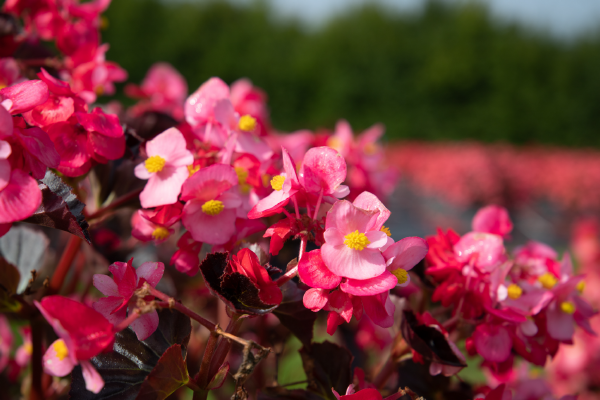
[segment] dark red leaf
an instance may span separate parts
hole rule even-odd
[[[176,390],[189,382],[189,375],[185,361],[182,356],[181,345],[175,344],[167,349],[159,360],[157,364],[144,381],[138,394],[135,400],[164,400]]]
[[[283,300],[279,307],[272,312],[277,316],[283,326],[290,330],[302,343],[306,347],[310,347],[313,337],[314,324],[317,318],[317,313],[313,312],[305,307],[302,300],[305,291],[299,289],[296,283],[291,280],[281,287],[283,294]]]
[[[345,393],[348,387],[352,382],[351,365],[353,358],[352,354],[345,348],[333,343],[327,341],[323,343],[313,343],[310,348],[304,347],[299,350],[301,356],[304,369],[307,377],[309,390],[331,400],[337,400],[331,389],[333,388],[339,393]]]

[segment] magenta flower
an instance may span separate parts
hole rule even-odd
[[[252,208],[248,214],[248,218],[253,219],[269,216],[282,212],[283,208],[288,204],[290,198],[296,194],[300,188],[300,184],[297,177],[294,163],[286,149],[282,148],[282,153],[283,165],[285,173],[276,176],[271,179],[270,184],[274,191],[266,197],[262,199]]]
[[[101,298],[93,304],[93,308],[109,320],[112,324],[117,325],[127,318],[127,310],[136,307],[134,292],[146,282],[153,287],[157,285],[164,273],[164,264],[159,262],[146,262],[136,269],[132,268],[132,259],[127,262],[116,262],[109,267],[109,271],[113,274],[113,278],[100,274],[94,274],[93,279],[94,286],[107,297]],[[146,340],[158,327],[159,320],[157,312],[153,311],[142,315],[129,325],[139,340]]]
[[[193,154],[186,147],[186,142],[182,133],[175,128],[170,128],[145,144],[148,157],[145,162],[137,165],[135,169],[135,175],[142,180],[147,178],[148,182],[140,195],[141,207],[147,208],[176,203],[183,184],[189,176],[188,166],[194,162]]]
[[[300,183],[307,192],[317,194],[322,192],[323,196],[332,196],[338,198],[345,197],[349,192],[349,188],[342,184],[346,178],[346,163],[342,155],[333,149],[326,147],[318,147],[316,148],[311,148],[305,155],[298,175]]]
[[[461,238],[454,246],[454,251],[456,258],[459,262],[468,262],[472,260],[474,266],[478,268],[482,272],[490,272],[498,265],[506,260],[504,244],[501,236],[489,233],[473,232],[469,232],[461,237]]]
[[[241,199],[237,190],[238,178],[234,168],[229,165],[221,164],[214,164],[195,173],[183,183],[181,200],[186,201],[183,211],[182,220],[183,224],[191,234],[195,241],[217,245],[226,244],[235,232],[236,210],[241,204]]]
[[[366,211],[345,200],[341,200],[335,203],[327,214],[326,221],[326,229],[324,233],[325,243],[322,247],[321,251],[323,259],[329,270],[338,276],[361,280],[373,278],[382,274],[386,269],[385,259],[379,249],[387,243],[387,234],[380,231],[369,231],[368,227],[375,224],[379,213],[370,211]]]
[[[43,358],[44,371],[50,375],[62,377],[70,373],[76,365],[80,363],[87,390],[98,394],[104,385],[104,380],[88,360],[111,347],[114,340],[114,326],[104,316],[93,309],[76,301],[60,296],[47,296],[39,302],[33,301],[55,332],[60,337],[49,346]]]
[[[478,210],[472,221],[472,229],[476,232],[483,232],[495,234],[500,236],[506,238],[513,228],[513,225],[506,208],[495,205],[489,205],[491,206],[484,207]]]
[[[141,241],[146,242],[153,241],[158,244],[164,241],[176,231],[169,228],[179,221],[183,207],[180,202],[173,203],[175,204],[157,207],[155,210],[138,210],[132,217],[131,221],[132,227],[132,236]]]
[[[179,272],[188,274],[190,276],[196,275],[199,270],[198,267],[200,262],[199,258],[199,254],[202,247],[203,243],[195,241],[192,237],[189,231],[183,234],[177,243],[178,250],[175,252],[170,261],[170,265],[174,265]]]

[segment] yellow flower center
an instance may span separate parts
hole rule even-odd
[[[67,347],[63,339],[58,339],[60,340],[55,341],[53,345],[53,348],[56,353],[56,357],[61,361],[70,354]]]
[[[0,82],[0,90],[1,90],[7,87],[7,86],[4,82]]]
[[[32,345],[31,343],[25,343],[24,346],[24,350],[26,354],[31,355],[33,350]]]
[[[166,228],[162,227],[158,227],[153,231],[152,235],[153,239],[158,240],[163,240],[169,237],[170,236],[170,232]]]
[[[391,232],[389,228],[390,227],[381,226],[383,227],[379,230],[382,232],[387,233],[385,234],[389,237],[391,237]]]
[[[557,278],[552,274],[552,273],[548,272],[538,278],[538,280],[542,285],[545,289],[552,289],[558,282]]]
[[[577,284],[576,288],[581,294],[584,291],[585,287],[585,283],[583,280],[581,281]]]
[[[408,274],[406,270],[401,268],[391,271],[391,273],[397,278],[398,282],[398,284],[404,284],[408,279]]]
[[[202,210],[205,214],[213,216],[220,214],[223,210],[224,206],[222,202],[217,200],[209,200],[202,205]]]
[[[562,311],[568,314],[572,314],[574,313],[576,308],[575,307],[574,303],[569,301],[565,301],[560,304],[560,307]]]
[[[201,167],[199,165],[195,166],[192,164],[190,165],[188,165],[187,168],[189,173],[189,177],[190,177],[195,173],[201,169]]]
[[[256,119],[249,115],[245,115],[240,118],[238,126],[243,131],[249,132],[253,131],[256,127],[257,122]]]
[[[508,297],[514,300],[515,300],[521,297],[523,291],[522,290],[519,286],[513,283],[507,287]]]
[[[362,251],[366,246],[370,244],[370,242],[364,233],[359,233],[357,229],[356,231],[348,234],[344,237],[344,244],[348,247],[352,249]]]
[[[249,174],[247,170],[243,168],[239,167],[235,167],[235,171],[237,175],[238,179],[238,184],[241,185],[245,184],[247,181],[248,176]]]
[[[162,171],[165,165],[166,161],[165,159],[160,156],[156,155],[155,156],[149,157],[145,162],[145,166],[148,171],[148,172],[153,173]]]
[[[278,176],[273,177],[270,182],[273,189],[278,191],[282,190],[283,185],[285,181],[285,177],[281,175],[276,175]]]
[[[341,140],[335,137],[330,137],[327,141],[326,145],[331,148],[338,150],[341,148]]]
[[[376,144],[372,143],[368,143],[364,148],[364,150],[365,154],[369,155],[373,155],[377,153],[378,148]]]
[[[104,90],[103,86],[98,86],[95,88],[95,92],[97,96],[102,96],[104,92]]]

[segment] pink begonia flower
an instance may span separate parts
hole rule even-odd
[[[222,252],[231,251],[234,247],[238,245],[246,238],[251,235],[255,233],[264,231],[266,227],[265,224],[260,221],[246,219],[237,217],[235,224],[235,232],[234,234],[227,243],[220,245],[213,245],[212,252]]]
[[[31,328],[27,326],[21,329],[21,335],[23,342],[21,346],[19,346],[15,354],[15,362],[22,368],[26,367],[29,364],[32,353]]]
[[[385,260],[379,249],[387,243],[388,236],[384,232],[367,230],[378,217],[378,212],[366,211],[355,206],[348,201],[342,200],[335,203],[327,214],[326,221],[326,229],[324,233],[325,243],[322,247],[321,254],[325,263],[330,271],[339,276],[354,279],[364,280],[380,276],[386,269]]]
[[[55,123],[47,126],[47,131],[61,158],[58,170],[65,175],[71,177],[76,177],[87,173],[92,165],[92,161],[103,163],[121,158],[125,151],[125,137],[117,116],[104,113],[98,106],[92,113],[75,112],[73,116],[69,121]]]
[[[182,220],[183,224],[196,241],[215,245],[226,244],[235,232],[236,210],[241,204],[241,199],[235,187],[238,183],[238,177],[233,166],[222,164],[215,164],[195,172],[183,185],[181,199],[186,202],[183,211]]]
[[[37,181],[28,174],[19,169],[10,171],[10,178],[8,182],[0,192],[0,224],[6,224],[22,220],[30,216],[37,210],[41,203],[42,197]],[[4,176],[1,181],[4,181]]]
[[[383,253],[386,260],[387,270],[397,278],[399,287],[405,287],[409,285],[410,281],[410,276],[407,272],[420,262],[427,255],[429,248],[426,241],[419,237],[406,237],[388,247]]]
[[[65,376],[71,372],[75,365],[80,364],[87,389],[98,394],[104,386],[103,379],[90,362],[91,358],[108,349],[112,349],[112,345],[114,341],[114,325],[107,320],[104,316],[90,307],[62,296],[46,296],[40,302],[33,301],[44,317],[51,325],[59,338],[49,346],[43,358],[44,371],[52,376]]]
[[[264,217],[280,213],[287,204],[290,198],[296,194],[300,188],[300,184],[297,177],[294,163],[286,149],[282,148],[282,157],[284,170],[285,172],[272,178],[270,184],[274,191],[266,197],[260,200],[252,209],[248,214],[248,218],[253,219]]]
[[[149,180],[140,195],[141,207],[148,208],[175,203],[182,189],[183,182],[189,177],[190,173],[187,167],[193,163],[194,159],[193,155],[186,147],[186,142],[182,133],[175,128],[170,128],[145,144],[148,157],[145,162],[138,164],[135,169],[136,177]]]
[[[219,147],[223,147],[229,135],[230,128],[235,125],[235,112],[229,98],[230,93],[229,88],[220,78],[213,77],[200,86],[201,87],[188,97],[184,106],[186,120],[192,127],[197,136],[203,141]]]
[[[90,104],[96,102],[96,95],[111,95],[115,93],[115,89],[114,82],[121,82],[127,79],[127,72],[116,63],[105,60],[105,54],[109,47],[108,43],[99,46],[95,43],[90,43],[83,46],[66,60],[67,66],[75,66],[71,71],[71,86],[75,92]]]
[[[469,232],[461,237],[461,238],[454,246],[454,252],[458,261],[463,262],[467,262],[473,258],[475,267],[479,268],[483,272],[490,272],[496,266],[505,261],[505,250],[502,237],[494,234],[477,232]]]
[[[139,210],[133,215],[131,220],[132,230],[132,236],[141,241],[146,242],[153,241],[158,244],[164,241],[176,231],[169,228],[180,220],[183,206],[180,202],[175,202],[174,204],[161,206],[153,210]]]
[[[13,334],[7,319],[4,315],[0,315],[0,373],[5,369],[8,364],[10,357],[10,353],[14,338]]]
[[[258,125],[257,134],[261,136],[268,134],[269,116],[266,104],[267,96],[261,89],[254,86],[250,80],[243,78],[234,82],[231,87],[230,99],[235,111],[240,115],[249,115],[256,119]]]
[[[31,172],[33,177],[37,179],[42,179],[45,175],[47,168],[58,168],[60,161],[60,157],[53,143],[47,133],[38,127],[27,128],[22,118],[18,117],[14,117],[13,121],[15,122],[12,137],[7,138],[11,144],[12,151],[10,158],[12,167],[20,169],[26,172]]]
[[[188,274],[190,276],[196,275],[199,270],[199,254],[202,247],[203,243],[195,241],[192,237],[189,231],[183,234],[177,243],[178,250],[175,252],[170,261],[170,265],[175,265],[176,269],[180,272]]]
[[[82,112],[84,113],[88,111],[88,107],[84,100],[75,94],[71,89],[68,83],[55,78],[42,68],[38,76],[47,86],[49,90],[49,96],[46,102],[36,106],[31,110],[22,115],[28,124],[43,128],[54,123],[67,121],[72,116],[74,112]]]
[[[548,272],[557,274],[561,264],[557,260],[558,255],[554,249],[542,243],[534,241],[528,241],[526,245],[517,247],[514,251],[515,270],[520,274],[522,279],[532,278],[536,280],[541,276]]]
[[[346,178],[346,163],[343,157],[336,151],[328,147],[317,147],[309,149],[304,157],[302,165],[298,174],[298,178],[300,183],[307,192],[317,194],[322,193],[323,196],[333,196],[337,198],[345,197],[349,192],[349,188],[341,184]]]
[[[113,278],[102,274],[94,274],[93,279],[94,286],[107,297],[101,298],[93,304],[93,308],[115,325],[126,319],[128,310],[135,308],[137,300],[134,296],[134,292],[146,282],[153,287],[157,285],[164,273],[164,264],[160,262],[146,262],[136,269],[132,268],[132,259],[127,262],[116,262],[109,267],[109,271],[113,274]],[[144,314],[131,323],[130,327],[136,334],[138,340],[145,340],[158,328],[159,318],[157,313],[154,309],[152,312]]]
[[[513,228],[513,224],[506,209],[506,208],[495,205],[489,205],[491,206],[484,207],[478,210],[472,221],[472,230],[476,232],[482,232],[495,234],[506,238]]]
[[[500,363],[508,359],[511,353],[512,345],[512,340],[509,332],[503,325],[489,324],[486,323],[478,325],[473,335],[474,343],[478,353],[487,361]]]
[[[183,106],[188,92],[187,83],[181,74],[170,64],[164,62],[160,62],[152,65],[140,86],[133,84],[127,84],[125,88],[125,93],[130,97],[143,99],[142,101],[131,108],[131,110],[135,115],[139,115],[147,111],[159,111],[171,115],[176,119],[181,120],[184,116]]]
[[[14,115],[26,112],[43,103],[48,99],[49,93],[47,85],[43,82],[39,80],[32,80],[13,85],[0,90],[0,105],[4,107],[10,114]]]

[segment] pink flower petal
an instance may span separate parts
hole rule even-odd
[[[393,244],[386,249],[383,254],[387,261],[388,270],[392,271],[400,268],[409,271],[426,256],[428,251],[428,247],[427,243],[424,239],[417,237],[407,237]]]
[[[13,126],[14,126],[13,122],[12,117],[8,111],[0,103],[0,138],[5,138],[11,136],[13,133]]]
[[[87,390],[97,394],[101,391],[104,386],[104,381],[101,376],[94,367],[89,361],[81,361],[80,364],[82,368],[82,373],[86,386]]]
[[[324,236],[325,242],[332,246],[336,246],[343,245],[344,243],[344,237],[337,228],[329,228],[324,232]]]
[[[337,290],[330,293],[328,297],[328,303],[326,306],[326,310],[335,312],[343,318],[346,322],[350,322],[352,317],[353,307],[352,303],[351,298],[348,294],[339,290]]]
[[[333,228],[337,228],[342,236],[357,230],[361,233],[366,232],[368,227],[373,225],[372,220],[377,220],[378,212],[372,211],[368,211],[355,207],[353,204],[346,200],[341,200],[336,202],[327,214],[326,223],[326,229]]]
[[[195,241],[216,245],[227,243],[235,231],[236,211],[232,209],[224,209],[220,214],[212,216],[204,213],[198,208],[194,207],[194,203],[201,205],[200,203],[194,202],[188,202],[184,207],[182,217],[182,223],[191,234]],[[189,212],[195,208],[198,210],[194,212]]]
[[[149,157],[157,155],[165,159],[167,165],[182,167],[187,166],[192,164],[194,160],[193,154],[186,148],[187,144],[183,135],[177,128],[170,128],[157,136],[146,144],[146,151]]]
[[[547,332],[551,338],[561,341],[566,341],[571,340],[575,332],[575,326],[574,315],[563,312],[557,304],[553,303],[547,308],[546,313],[547,322],[546,325]]]
[[[328,301],[328,290],[320,289],[316,288],[312,288],[305,292],[303,298],[303,303],[306,308],[312,310],[310,311],[316,312],[324,308]]]
[[[194,126],[198,124],[205,123],[213,116],[214,108],[216,102],[221,99],[229,98],[229,87],[219,78],[213,77],[200,86],[185,102],[185,114],[186,120],[190,125]]]
[[[332,246],[326,243],[321,247],[321,255],[326,265],[330,271],[336,275],[349,278],[362,280],[372,278],[382,274],[386,270],[385,261],[380,251],[366,248],[360,251],[352,249],[343,244],[338,246]]]
[[[36,181],[31,176],[20,170],[12,170],[9,183],[0,192],[0,224],[15,222],[26,218],[32,215],[38,208],[42,200],[41,192]]]
[[[5,89],[0,90],[0,101],[7,99],[11,99],[12,105],[8,111],[14,115],[26,112],[38,105],[43,104],[48,98],[49,94],[47,85],[40,80],[30,80],[4,88]]]
[[[360,297],[364,307],[364,311],[375,324],[385,328],[393,327],[394,321],[394,317],[395,307],[388,295],[388,293],[382,293],[377,295]]]
[[[470,259],[472,255],[476,255],[476,265],[480,268],[486,270],[496,265],[503,260],[504,253],[505,251],[502,238],[494,234],[474,232],[470,232],[463,236],[454,246],[454,250],[457,260],[461,262],[466,262]]]
[[[340,284],[342,277],[334,275],[325,265],[321,257],[320,250],[315,250],[304,254],[298,265],[298,273],[303,282],[312,287],[327,289],[332,289],[336,287]]]
[[[27,151],[37,158],[41,163],[50,168],[57,168],[60,162],[60,157],[55,148],[54,144],[46,132],[39,128],[34,127],[27,129],[20,129],[17,133],[21,142]]]
[[[473,335],[474,344],[478,352],[486,361],[495,362],[503,362],[507,360],[511,353],[512,344],[512,340],[509,333],[506,328],[497,325],[481,324],[476,329]]]
[[[67,375],[71,372],[75,365],[71,357],[67,355],[61,360],[57,355],[56,351],[55,346],[64,346],[62,339],[58,339],[51,344],[48,348],[42,359],[44,370],[48,375],[59,377],[63,377]]]
[[[116,160],[122,157],[125,151],[125,137],[123,136],[113,137],[107,136],[97,132],[94,131],[90,132],[88,137],[94,152],[110,160]]]
[[[119,295],[120,296],[112,296],[101,298],[92,304],[92,308],[104,316],[111,324],[116,325],[122,322],[127,316],[127,307],[122,307],[123,303],[123,297]]]
[[[104,136],[112,138],[118,138],[123,137],[124,133],[119,121],[119,118],[115,115],[107,114],[103,112],[101,108],[97,107],[90,113],[74,113],[79,123],[89,132],[96,132]]]
[[[348,279],[340,285],[341,290],[349,294],[357,296],[370,296],[386,292],[395,287],[398,282],[397,278],[387,270],[380,275],[370,279],[362,280]]]
[[[513,225],[506,208],[495,205],[490,205],[479,210],[474,217],[472,223],[472,229],[476,232],[482,232],[495,234],[504,237],[512,231]]]
[[[252,208],[248,214],[248,218],[255,219],[270,216],[282,212],[282,210],[287,204],[291,195],[295,194],[295,191],[285,192],[284,190],[274,191],[266,197],[262,199]]]
[[[299,174],[299,178],[300,182],[308,192],[317,193],[323,190],[325,195],[330,195],[334,193],[336,189],[346,178],[346,163],[343,157],[336,151],[328,147],[317,147],[309,149],[305,156]]]
[[[373,194],[369,192],[364,191],[355,198],[353,202],[355,206],[368,211],[378,211],[379,213],[376,219],[372,220],[371,223],[372,225],[367,227],[367,230],[374,230],[379,231],[387,220],[391,214],[391,213],[379,199]]]
[[[193,199],[201,200],[203,202],[216,199],[223,192],[238,184],[238,178],[234,168],[232,166],[223,164],[214,164],[209,167],[203,168],[194,174],[183,183],[181,198],[184,202]]]
[[[146,339],[153,334],[157,328],[159,324],[159,318],[157,313],[155,310],[149,313],[144,314],[137,319],[131,323],[130,327],[136,334],[138,340],[142,341]]]
[[[365,234],[367,238],[370,242],[371,243],[367,245],[367,248],[374,249],[378,249],[386,245],[388,241],[388,237],[386,233],[381,231],[367,231]]]
[[[149,208],[172,204],[176,202],[184,184],[189,177],[189,173],[186,167],[173,167],[169,166],[157,173],[152,174],[149,179],[140,195],[140,201],[143,208]]]
[[[164,273],[164,264],[161,262],[146,262],[136,269],[137,279],[138,277],[138,284],[141,279],[145,279],[153,288],[158,284],[162,277]]]
[[[120,296],[117,285],[113,279],[106,275],[102,274],[93,274],[93,284],[100,292],[106,296]]]
[[[0,191],[1,191],[9,184],[11,175],[11,168],[10,163],[8,160],[4,159],[0,159]]]

